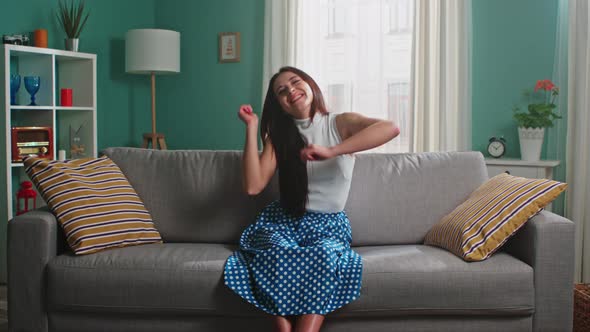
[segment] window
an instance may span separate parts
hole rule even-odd
[[[348,112],[353,111],[350,109],[351,103],[348,99],[351,95],[350,91],[353,87],[349,84],[330,84],[327,89],[322,89],[323,91],[327,91],[326,96],[327,100],[325,102],[329,105],[331,109],[337,110],[340,112]]]
[[[347,11],[346,4],[347,0],[329,0],[328,5],[328,21],[327,19],[328,27],[327,29],[329,37],[335,37],[337,38],[345,35],[346,31]]]
[[[398,34],[409,33],[412,27],[410,26],[413,10],[412,3],[408,0],[388,0],[386,4],[388,13],[387,22],[388,29],[390,34]]]
[[[316,78],[324,93],[329,111],[338,113],[351,111],[360,113],[366,116],[393,120],[400,126],[401,136],[389,144],[373,151],[392,152],[408,152],[412,126],[411,121],[410,85],[413,12],[413,0],[302,0],[302,15],[304,19],[300,32],[303,37],[305,49],[299,66]]]

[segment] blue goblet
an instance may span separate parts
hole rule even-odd
[[[38,76],[25,76],[24,79],[25,87],[31,96],[31,102],[28,106],[38,106],[35,102],[35,95],[38,91],[40,87],[40,77]]]
[[[21,82],[21,78],[20,75],[16,74],[11,74],[10,79],[10,100],[11,105],[17,105],[16,100],[16,95],[20,87]]]

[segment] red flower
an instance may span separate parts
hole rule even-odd
[[[546,91],[550,91],[555,87],[554,83],[549,80],[545,80],[545,89]]]
[[[539,90],[540,89],[542,89],[546,91],[550,91],[555,87],[554,83],[550,80],[548,79],[544,79],[546,80],[538,80],[535,86],[534,90],[535,92]]]

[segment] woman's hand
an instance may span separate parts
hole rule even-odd
[[[257,115],[253,112],[251,105],[247,104],[245,104],[240,106],[238,113],[239,118],[248,126],[255,125],[258,123],[258,119]]]
[[[302,161],[313,161],[324,160],[332,158],[338,156],[331,148],[318,145],[311,144],[306,147],[302,149],[300,153],[300,157]]]

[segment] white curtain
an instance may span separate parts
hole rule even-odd
[[[411,147],[412,152],[433,151],[471,150],[471,74],[470,70],[471,48],[471,0],[415,0],[414,50],[412,67],[414,120]]]
[[[563,118],[555,122],[553,127],[546,129],[547,143],[547,159],[556,160],[561,160],[560,165],[555,168],[553,172],[553,179],[560,181],[566,181],[566,172],[567,160],[566,153],[568,100],[567,96],[568,64],[568,25],[569,19],[568,4],[568,0],[558,0],[558,13],[556,25],[556,39],[555,56],[552,80],[560,90],[560,94],[556,101],[557,106],[556,110]],[[565,195],[561,195],[552,203],[552,211],[557,214],[561,215],[565,215],[564,201]]]
[[[567,147],[567,180],[568,186],[566,204],[566,217],[574,221],[576,225],[575,279],[579,282],[590,283],[590,208],[586,207],[590,201],[590,102],[590,28],[589,20],[590,14],[590,7],[587,0],[570,0],[569,6],[568,75],[568,124]]]
[[[265,26],[264,41],[263,64],[263,92],[262,97],[264,101],[268,86],[268,83],[273,74],[277,72],[282,66],[296,66],[297,62],[297,45],[301,43],[297,26],[301,26],[300,4],[299,0],[265,0]]]

